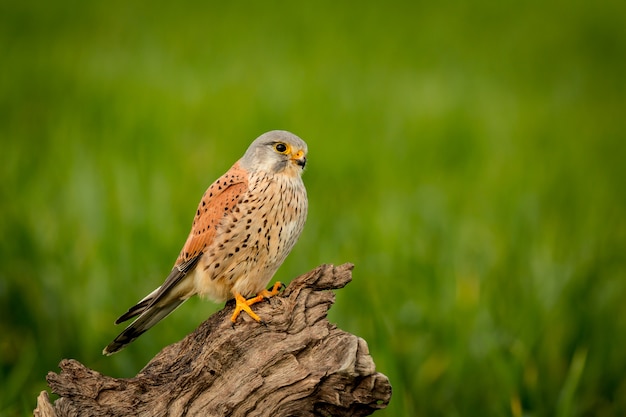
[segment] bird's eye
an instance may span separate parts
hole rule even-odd
[[[274,145],[274,149],[279,153],[283,154],[287,154],[289,149],[288,147],[285,143],[279,142]]]

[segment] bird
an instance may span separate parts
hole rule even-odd
[[[279,293],[283,285],[277,281],[271,288],[265,289],[275,273],[295,245],[304,227],[308,209],[307,192],[301,177],[307,162],[308,145],[293,133],[282,130],[274,130],[261,135],[250,144],[243,156],[225,173],[209,186],[199,202],[188,237],[171,271],[163,283],[116,320],[115,325],[136,317],[103,351],[104,356],[120,351],[194,295],[220,302],[234,298],[236,303],[231,319],[233,326],[241,312],[245,312],[258,323],[265,323],[249,306]]]

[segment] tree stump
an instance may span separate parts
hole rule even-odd
[[[391,396],[391,386],[387,377],[377,372],[364,340],[339,329],[327,320],[327,312],[335,298],[330,290],[342,288],[351,281],[352,264],[336,266],[323,265],[295,279],[281,294],[253,307],[266,323],[264,327],[243,313],[234,327],[229,319],[235,304],[230,302],[182,340],[164,348],[134,378],[122,379],[109,377],[87,368],[76,360],[64,359],[60,364],[61,372],[47,374],[48,385],[61,397],[52,404],[45,390],[40,394],[34,415],[43,417],[58,416],[197,416],[365,416],[387,406]]]

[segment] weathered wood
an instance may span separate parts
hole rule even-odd
[[[323,265],[293,281],[282,294],[253,307],[266,322],[266,326],[260,325],[243,313],[234,328],[229,320],[234,302],[216,313],[181,341],[164,348],[134,378],[122,379],[109,377],[87,368],[75,360],[64,360],[60,363],[61,373],[48,373],[47,379],[51,389],[61,397],[52,405],[45,390],[39,397],[35,415],[43,417],[88,415],[93,416],[197,416],[364,416],[387,406],[391,396],[391,386],[387,377],[377,372],[364,340],[337,328],[326,319],[327,311],[334,302],[334,294],[328,290],[341,288],[351,281],[352,264],[337,266]]]

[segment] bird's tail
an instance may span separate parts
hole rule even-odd
[[[111,355],[119,351],[153,326],[173,311],[185,301],[184,299],[174,299],[165,305],[155,304],[148,307],[144,306],[143,310],[137,319],[131,324],[107,346],[103,350],[104,355]],[[124,317],[123,315],[117,322]]]

